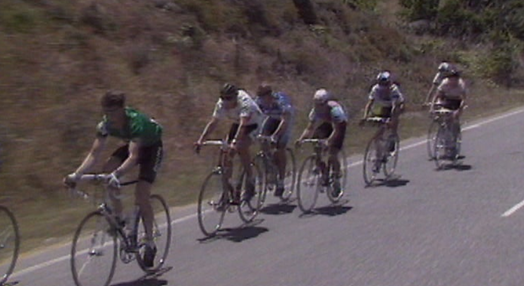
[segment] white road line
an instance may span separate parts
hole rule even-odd
[[[11,277],[18,277],[38,270],[52,265],[69,259],[71,256],[67,255],[42,263],[35,265],[19,271],[15,272]],[[463,130],[467,130],[479,127],[483,125],[503,119],[520,113],[524,112],[524,108],[520,108],[515,111],[481,121],[463,128]],[[427,143],[427,138],[422,140],[400,148],[400,150],[406,150],[411,149]],[[197,213],[194,213],[175,220],[171,222],[172,225],[186,221],[193,218],[197,216]],[[524,200],[503,214],[502,217],[507,217],[520,208],[524,205]],[[363,160],[359,160],[359,161],[352,163],[347,166],[349,168],[357,166],[363,163]]]
[[[524,200],[522,201],[511,208],[501,215],[501,217],[507,217],[511,215],[524,206]]]

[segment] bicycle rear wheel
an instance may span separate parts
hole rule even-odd
[[[439,124],[436,120],[432,120],[429,126],[427,136],[427,151],[429,160],[434,160],[435,156],[434,151],[434,146]]]
[[[295,188],[297,173],[295,157],[292,149],[290,148],[286,148],[286,168],[285,172],[284,185],[285,189],[282,195],[281,200],[284,201],[288,201],[293,193]]]
[[[222,171],[214,171],[208,175],[203,184],[200,191],[198,201],[198,218],[199,226],[203,234],[207,236],[213,236],[220,228],[224,218],[225,212],[229,205],[227,190],[224,189]]]
[[[6,282],[13,271],[18,257],[20,243],[20,239],[17,221],[11,211],[7,208],[3,206],[0,206],[0,268],[0,274],[4,274],[0,278],[0,285],[2,285]]]
[[[316,203],[321,186],[321,181],[322,173],[316,164],[316,160],[315,156],[310,156],[305,159],[302,165],[298,176],[297,193],[298,205],[303,213],[307,213],[311,212],[314,207]]]
[[[381,160],[378,156],[377,151],[379,141],[374,138],[372,138],[369,142],[366,148],[364,156],[363,165],[363,176],[366,186],[370,186],[375,180],[379,170],[381,164]]]
[[[135,223],[135,228],[137,231],[137,240],[138,252],[136,256],[137,261],[142,270],[149,272],[154,272],[162,267],[168,255],[171,242],[172,230],[169,208],[163,197],[157,194],[150,195],[150,201],[153,211],[154,216],[152,234],[153,241],[157,250],[153,265],[152,267],[147,267],[144,263],[143,259],[145,250],[145,244],[147,241],[143,220],[139,214]]]
[[[337,203],[344,194],[347,181],[347,159],[343,150],[338,153],[338,160],[340,164],[340,174],[338,179],[333,175],[333,171],[330,165],[329,167],[330,175],[329,175],[331,183],[329,190],[326,192],[328,199],[333,203]],[[335,190],[335,180],[338,180],[340,190],[338,191]]]
[[[72,246],[70,263],[74,282],[78,286],[105,286],[109,285],[114,273],[116,265],[117,251],[116,231],[113,226],[109,223],[102,213],[95,211],[90,213],[82,220],[75,233]]]
[[[399,151],[399,137],[397,134],[393,134],[388,137],[386,147],[388,149],[383,151],[386,153],[386,161],[383,165],[383,171],[386,178],[390,178],[394,173],[398,161]]]
[[[267,190],[267,186],[265,182],[265,172],[262,172],[263,168],[264,167],[259,164],[264,162],[260,161],[257,160],[251,165],[252,169],[252,175],[254,179],[254,194],[250,200],[244,200],[247,185],[248,181],[247,173],[243,169],[239,178],[242,192],[242,199],[238,208],[239,215],[242,220],[246,223],[251,222],[258,214],[264,202],[266,195]]]

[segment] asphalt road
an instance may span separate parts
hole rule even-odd
[[[157,277],[144,277],[136,264],[125,265],[118,261],[113,286],[145,286],[174,285],[178,286],[221,285],[315,285],[418,286],[422,285],[465,286],[522,285],[524,280],[524,208],[520,209],[524,196],[524,109],[517,109],[507,114],[466,125],[463,135],[463,153],[466,157],[460,167],[436,172],[434,163],[427,160],[425,143],[422,138],[403,141],[397,171],[400,179],[385,185],[364,189],[362,174],[361,155],[350,158],[349,190],[342,204],[333,206],[321,195],[315,215],[302,216],[295,201],[288,205],[269,205],[254,225],[238,228],[240,222],[236,213],[226,216],[225,228],[231,228],[212,240],[204,240],[198,228],[194,205],[172,213],[174,232],[171,251],[167,264],[171,269]],[[18,281],[20,285],[54,286],[73,285],[69,264],[69,244],[20,260],[11,281]]]

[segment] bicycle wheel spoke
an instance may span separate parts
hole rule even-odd
[[[225,214],[225,210],[229,207],[228,198],[224,197],[222,175],[218,172],[213,172],[206,178],[199,194],[198,209],[198,218],[199,226],[204,235],[209,236],[214,235],[221,225]]]
[[[144,224],[142,218],[138,217],[137,228],[137,245],[139,248],[136,257],[139,265],[145,272],[153,272],[161,268],[167,258],[171,242],[172,231],[171,226],[171,220],[168,206],[164,199],[159,195],[151,195],[150,200],[154,215],[151,238],[157,250],[152,267],[147,267],[144,263],[143,259],[146,245],[149,239],[147,237]]]
[[[102,214],[98,212],[94,212],[86,216],[79,226],[74,236],[71,254],[71,264],[74,281],[77,286],[91,286],[100,285],[105,286],[109,285],[113,275],[116,264],[117,246],[115,237],[111,235],[112,228]]]
[[[297,190],[297,195],[299,208],[305,213],[311,212],[315,205],[321,185],[320,183],[321,177],[321,170],[316,166],[315,158],[312,156],[306,159],[303,164],[299,173],[298,179]]]
[[[17,223],[12,213],[8,209],[4,207],[0,207],[0,276],[0,285],[7,281],[9,275],[13,272],[16,262],[18,256],[19,246],[20,241]]]

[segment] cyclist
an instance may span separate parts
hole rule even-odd
[[[258,88],[256,102],[263,113],[267,116],[262,127],[262,135],[268,136],[272,136],[274,142],[276,142],[276,149],[274,160],[278,168],[279,174],[277,181],[276,189],[274,195],[278,197],[281,197],[284,191],[284,183],[286,163],[286,148],[290,137],[294,111],[290,98],[282,92],[274,92],[271,86],[266,84],[261,84]]]
[[[152,233],[154,215],[149,199],[152,187],[162,160],[163,153],[162,140],[162,126],[150,117],[130,107],[125,106],[125,93],[117,91],[109,91],[101,98],[101,105],[104,115],[102,120],[97,127],[96,137],[90,151],[82,163],[75,171],[64,179],[64,183],[69,186],[74,186],[81,176],[97,163],[106,145],[107,137],[111,136],[124,140],[125,144],[114,151],[103,167],[103,172],[110,174],[108,180],[110,192],[118,194],[119,183],[120,178],[136,165],[140,165],[139,178],[135,191],[135,203],[138,207],[143,220],[146,234],[146,246],[144,254],[144,264],[148,267],[153,267],[153,263],[156,253],[156,249]],[[122,215],[122,203],[111,195],[117,219],[123,225],[125,220]]]
[[[438,68],[438,72],[436,73],[432,83],[432,85],[426,97],[424,104],[426,106],[430,104],[433,100],[434,94],[439,85],[441,84],[445,77],[449,75],[452,70],[455,70],[455,67],[451,64],[445,61],[444,61],[439,64]]]
[[[224,164],[227,171],[225,178],[230,179],[232,174],[231,166],[235,153],[238,152],[243,166],[246,171],[247,177],[246,189],[243,199],[249,201],[255,194],[254,190],[255,186],[254,179],[252,175],[250,152],[250,147],[252,143],[252,139],[250,136],[257,134],[258,129],[263,119],[263,114],[256,103],[246,91],[235,86],[229,83],[225,83],[220,91],[220,97],[217,102],[211,118],[204,129],[199,139],[194,144],[197,152],[207,137],[216,127],[219,121],[226,118],[233,122],[227,137],[227,141],[230,145],[231,149],[228,158]],[[240,190],[235,190],[232,203],[235,204],[240,204]],[[231,183],[227,182],[227,186],[232,189]]]
[[[467,96],[467,91],[465,83],[462,79],[459,70],[452,70],[437,88],[437,92],[432,102],[430,112],[434,112],[436,108],[442,107],[453,111],[452,117],[453,121],[452,124],[453,135],[456,136],[460,131],[460,118],[465,106],[465,100]]]
[[[329,157],[328,161],[333,166],[335,179],[333,186],[334,195],[337,197],[341,190],[340,177],[342,176],[340,163],[337,157],[340,151],[343,147],[345,136],[348,117],[341,104],[335,100],[331,94],[325,89],[318,89],[313,96],[314,106],[309,114],[309,123],[295,144],[300,145],[303,140],[310,137],[321,139],[327,139],[327,144]],[[324,178],[325,181],[330,178]]]
[[[391,73],[388,71],[382,71],[377,75],[376,80],[377,83],[372,87],[368,97],[368,102],[365,108],[364,116],[360,123],[363,123],[370,115],[373,117],[380,117],[389,119],[388,124],[392,131],[391,135],[397,134],[397,132],[399,121],[399,117],[404,107],[404,97],[399,88],[398,84],[393,82]],[[380,138],[382,136],[384,131],[379,131],[376,136]],[[394,150],[395,146],[390,144],[389,149],[390,151]],[[378,170],[380,161],[374,168]],[[378,154],[382,154],[382,150],[378,150]]]

